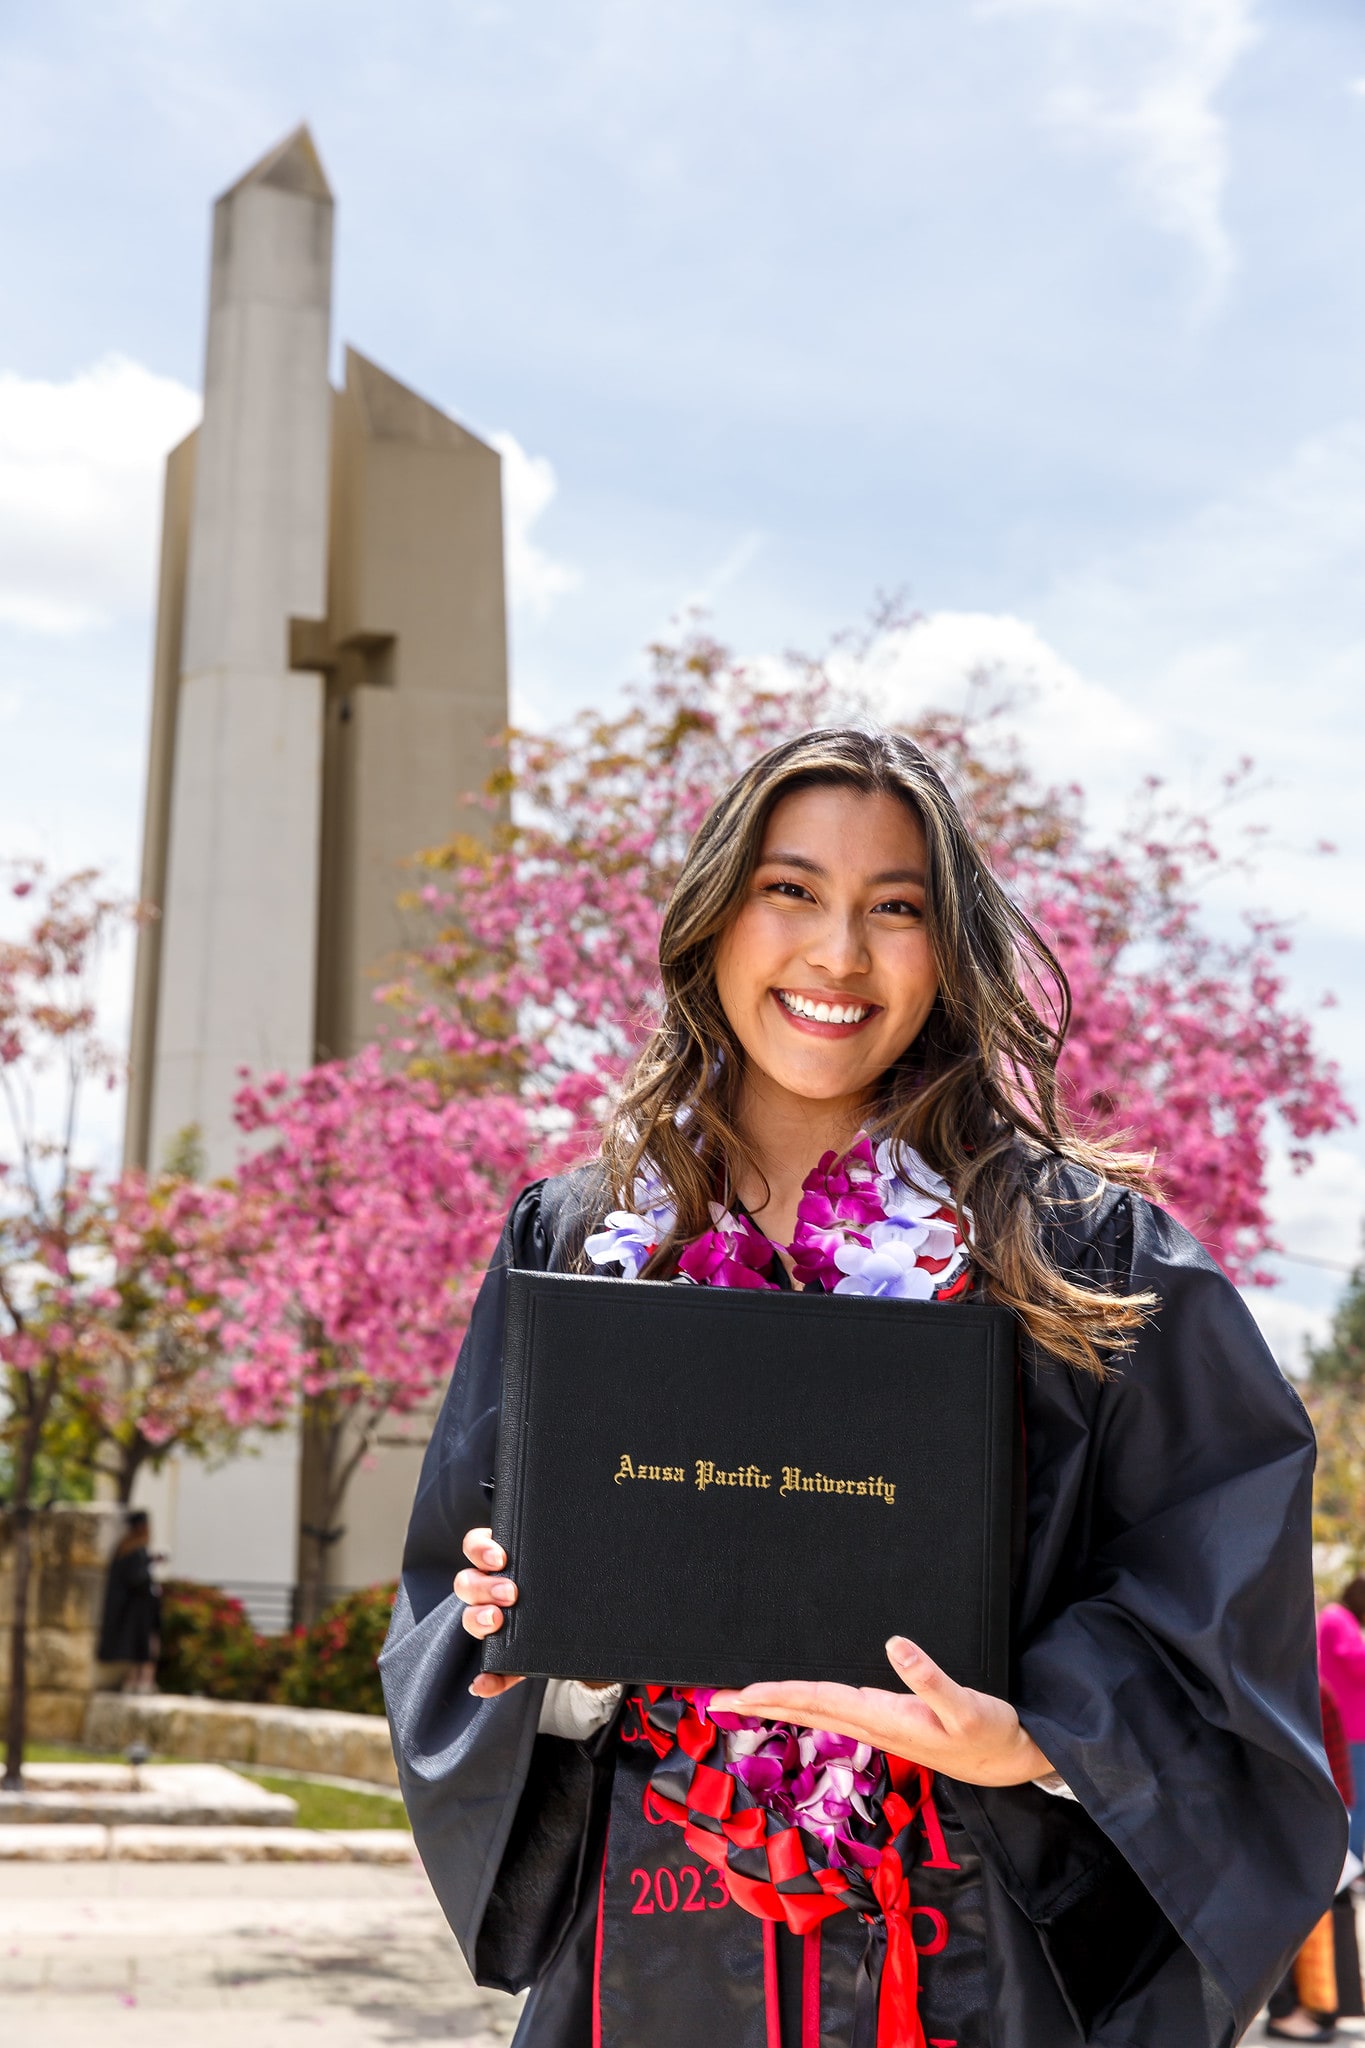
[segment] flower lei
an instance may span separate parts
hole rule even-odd
[[[950,1188],[911,1148],[872,1143],[864,1131],[842,1156],[828,1150],[805,1180],[790,1252],[796,1281],[827,1293],[925,1301],[956,1299],[969,1285],[970,1236],[963,1238]],[[886,1781],[883,1753],[841,1735],[730,1713],[709,1714],[713,1687],[674,1693],[722,1734],[725,1768],[773,1817],[818,1839],[832,1870],[874,1870],[882,1854],[870,1841],[877,1821],[872,1800]],[[712,1228],[681,1252],[678,1274],[694,1284],[775,1290],[779,1284],[765,1277],[775,1248],[746,1215],[711,1204]],[[646,1160],[633,1186],[634,1209],[613,1211],[585,1243],[586,1255],[598,1266],[619,1265],[626,1279],[635,1279],[677,1222],[670,1193]]]
[[[913,1150],[884,1141],[874,1149],[865,1131],[842,1156],[828,1150],[804,1181],[795,1234],[787,1247],[798,1283],[833,1293],[917,1300],[952,1299],[968,1285],[969,1239],[963,1239],[949,1186]],[[779,1284],[765,1277],[775,1248],[747,1216],[711,1203],[712,1228],[686,1247],[677,1261],[680,1275],[698,1284],[775,1290]],[[668,1190],[646,1160],[633,1188],[634,1209],[611,1211],[602,1230],[587,1237],[585,1251],[596,1265],[619,1264],[625,1277],[634,1280],[676,1224],[676,1210]]]

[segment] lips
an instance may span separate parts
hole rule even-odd
[[[773,989],[771,993],[787,1020],[797,1029],[825,1037],[847,1037],[860,1029],[879,1011],[880,1006],[841,994],[819,995],[784,989]]]

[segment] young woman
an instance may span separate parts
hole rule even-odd
[[[401,1781],[425,1866],[479,1982],[531,1991],[516,2040],[526,2048],[1218,2048],[1236,2040],[1335,1890],[1345,1823],[1321,1750],[1309,1567],[1310,1426],[1234,1289],[1192,1238],[1140,1195],[1134,1163],[1070,1128],[1055,1086],[1067,997],[1061,968],[985,866],[945,785],[916,746],[891,733],[815,731],[768,753],[720,799],[690,848],[660,938],[664,1016],[631,1075],[595,1163],[518,1196],[478,1301],[418,1491],[384,1673]],[[946,1316],[967,1290],[1013,1309],[1020,1329],[1020,1486],[1010,1700],[964,1691],[903,1637],[890,1641],[885,1690],[780,1683],[717,1695],[481,1676],[478,1647],[516,1598],[515,1571],[488,1531],[507,1268],[593,1271],[940,1299]],[[684,1752],[734,1777],[748,1827],[726,1840],[723,1870],[670,1770]],[[841,1600],[835,1579],[809,1588],[812,1604]]]

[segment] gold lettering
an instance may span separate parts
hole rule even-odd
[[[891,1507],[895,1501],[895,1485],[880,1475],[868,1475],[866,1479],[838,1479],[819,1471],[809,1474],[797,1465],[782,1465],[779,1497],[802,1493],[881,1498]],[[770,1489],[774,1476],[753,1463],[730,1470],[718,1469],[711,1459],[696,1459],[693,1465],[696,1488],[703,1491],[710,1486]],[[623,1480],[686,1483],[688,1474],[684,1467],[634,1461],[629,1453],[622,1453],[613,1478],[618,1486]]]
[[[623,1453],[617,1470],[613,1476],[615,1483],[619,1484],[624,1480],[684,1483],[686,1476],[684,1468],[679,1466],[637,1463],[627,1454]],[[698,1485],[704,1484],[699,1468]]]

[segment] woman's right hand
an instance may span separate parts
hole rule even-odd
[[[506,1553],[493,1539],[491,1529],[484,1527],[466,1532],[461,1551],[473,1569],[462,1569],[453,1580],[454,1593],[466,1604],[461,1623],[466,1632],[481,1641],[503,1627],[503,1609],[515,1603],[519,1593],[515,1583],[506,1574]],[[477,1698],[494,1698],[522,1681],[519,1676],[480,1672],[468,1689]]]

